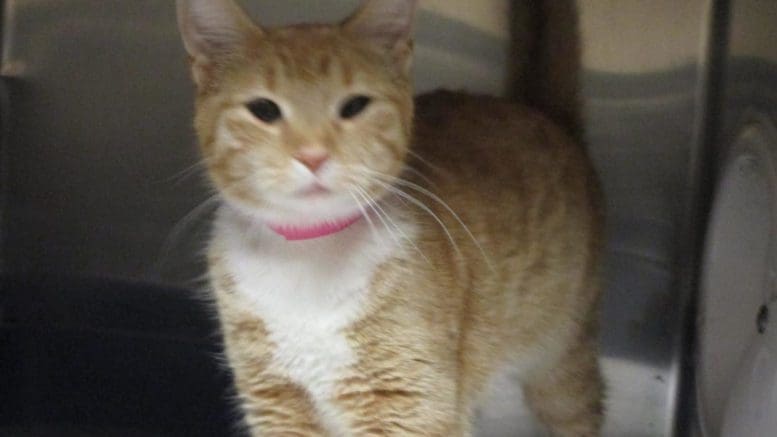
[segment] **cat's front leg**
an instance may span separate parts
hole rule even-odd
[[[413,394],[400,392],[390,393],[379,390],[369,393],[360,393],[351,395],[362,399],[352,401],[352,410],[346,414],[350,417],[347,436],[384,436],[399,437],[403,436],[447,437],[467,437],[471,435],[469,424],[465,417],[456,415],[450,410],[441,409],[436,411],[430,408],[421,406],[408,406],[412,401]]]
[[[466,437],[470,435],[469,417],[461,412],[456,401],[456,385],[454,379],[435,370],[430,370],[430,361],[407,358],[400,364],[389,360],[369,369],[361,368],[357,375],[342,380],[338,389],[333,403],[343,414],[349,436],[423,436]]]
[[[297,436],[314,437],[326,435],[316,415],[314,406],[307,391],[289,379],[271,370],[272,348],[262,321],[255,317],[241,313],[227,305],[222,305],[222,327],[227,358],[234,375],[235,384],[244,418],[244,422],[252,436]]]
[[[305,390],[292,382],[284,378],[261,373],[253,377],[247,377],[249,372],[244,369],[236,373],[242,373],[243,377],[236,375],[236,383],[240,398],[244,415],[244,420],[252,436],[258,437],[281,436],[315,437],[328,435],[323,431],[314,412],[314,408]]]

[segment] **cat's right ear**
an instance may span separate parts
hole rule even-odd
[[[244,49],[250,40],[261,36],[263,32],[233,0],[176,0],[178,24],[185,48],[191,58],[194,80],[201,87],[206,80],[213,65],[225,57]]]

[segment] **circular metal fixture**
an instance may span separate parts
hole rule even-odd
[[[753,117],[740,131],[716,193],[703,259],[698,327],[700,349],[697,358],[697,394],[702,432],[709,436],[735,436],[739,437],[777,435],[777,329],[769,329],[769,315],[775,313],[775,277],[777,254],[777,130],[768,117]]]

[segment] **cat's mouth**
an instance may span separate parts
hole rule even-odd
[[[267,200],[261,208],[252,212],[275,231],[291,240],[298,239],[307,239],[311,235],[327,234],[344,229],[354,223],[356,218],[362,217],[362,207],[354,202],[354,198],[343,191],[339,187],[330,185],[320,180],[314,180],[298,185],[285,193],[278,190],[263,198]]]

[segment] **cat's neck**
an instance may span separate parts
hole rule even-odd
[[[378,248],[395,248],[404,246],[415,232],[415,224],[408,220],[403,212],[402,205],[388,202],[374,209],[368,209],[355,215],[338,220],[311,220],[304,224],[295,224],[285,227],[278,223],[270,223],[258,217],[252,216],[228,204],[221,205],[214,224],[214,239],[226,244],[230,247],[250,251],[256,255],[278,258],[288,258],[300,263],[310,262],[317,265],[334,256],[347,258],[374,251]]]
[[[396,210],[397,214],[391,218],[396,228],[387,227],[380,219],[374,218],[359,220],[340,232],[321,238],[297,241],[289,241],[271,230],[262,222],[226,205],[221,207],[216,217],[210,250],[234,280],[239,294],[247,298],[248,305],[264,317],[271,318],[275,315],[292,315],[301,320],[339,315],[342,320],[350,320],[357,311],[376,269],[388,259],[406,256],[407,242],[397,237],[397,228],[408,238],[416,238],[416,225],[408,220],[402,220],[402,210]],[[386,215],[393,214],[388,210],[384,207]]]

